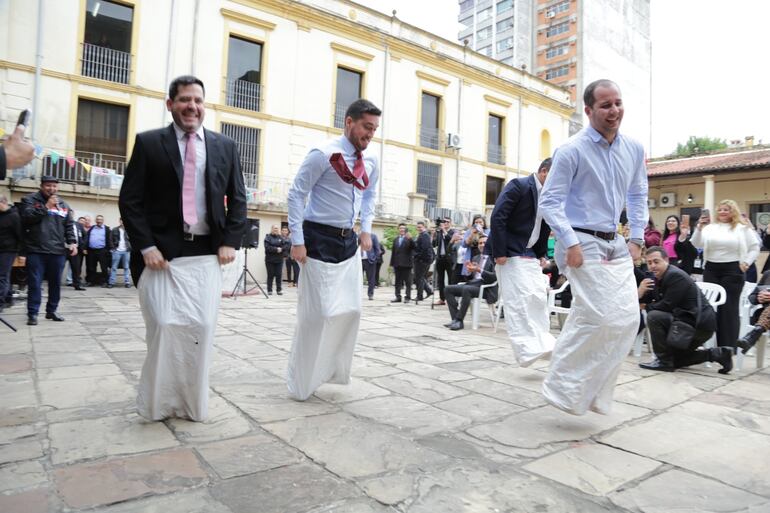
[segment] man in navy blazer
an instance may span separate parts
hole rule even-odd
[[[377,265],[377,260],[381,252],[379,241],[375,233],[371,234],[372,245],[369,251],[362,250],[362,258],[363,268],[367,279],[368,287],[367,293],[369,300],[373,300],[374,290],[377,283],[376,273]]]
[[[540,165],[537,173],[510,181],[497,200],[490,221],[490,240],[487,250],[495,259],[508,332],[516,359],[521,366],[527,366],[553,349],[554,338],[550,333],[550,323],[547,310],[547,285],[540,266],[546,262],[547,245],[550,229],[538,209],[538,197],[551,166],[551,159],[547,158]]]

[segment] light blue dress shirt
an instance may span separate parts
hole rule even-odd
[[[352,228],[360,211],[361,231],[371,233],[374,214],[376,188],[379,172],[378,161],[371,151],[363,151],[363,159],[370,185],[363,191],[342,181],[329,162],[330,156],[335,153],[341,153],[348,167],[352,172],[356,161],[355,146],[343,135],[325,142],[321,147],[311,150],[300,167],[288,194],[288,219],[291,232],[291,241],[293,245],[304,245],[303,220],[310,221],[338,228]]]
[[[618,132],[611,146],[597,130],[590,126],[576,134],[555,151],[552,165],[539,199],[539,206],[545,219],[565,247],[570,247],[580,243],[572,227],[576,227],[605,232],[616,232],[621,213],[625,204],[630,225],[630,238],[642,238],[649,216],[647,206],[648,185],[644,149],[640,143]]]

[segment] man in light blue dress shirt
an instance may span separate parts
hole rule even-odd
[[[344,134],[310,151],[299,169],[288,195],[289,210],[288,214],[292,245],[291,258],[301,264],[303,279],[299,281],[297,320],[288,369],[288,389],[293,398],[303,400],[310,396],[321,383],[328,382],[341,384],[348,383],[353,352],[360,322],[362,269],[357,256],[359,243],[363,252],[372,250],[372,227],[379,167],[374,152],[365,152],[378,127],[381,111],[368,100],[358,99],[348,107],[345,117]],[[359,236],[352,230],[360,213],[361,227]]]
[[[648,219],[647,200],[648,189],[644,150],[640,143],[618,132],[625,110],[619,87],[610,80],[597,80],[587,86],[584,95],[585,112],[591,123],[556,150],[551,170],[540,196],[539,205],[544,218],[556,234],[555,260],[571,283],[576,303],[555,347],[549,373],[543,385],[543,393],[550,403],[571,413],[582,414],[589,410],[607,414],[620,364],[633,343],[638,321],[638,304],[630,257],[639,258],[643,244],[643,231]],[[632,238],[628,244],[617,233],[617,223],[626,205]]]

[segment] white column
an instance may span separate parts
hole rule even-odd
[[[703,177],[705,181],[704,200],[704,208],[710,211],[713,219],[715,219],[714,208],[715,201],[714,194],[714,175],[707,175]]]

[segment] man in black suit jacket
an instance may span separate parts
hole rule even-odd
[[[135,284],[139,285],[145,267],[154,271],[154,278],[159,281],[185,267],[181,261],[176,271],[168,262],[177,259],[217,255],[212,259],[200,259],[200,272],[209,276],[221,272],[218,266],[233,262],[246,225],[246,196],[236,143],[229,138],[203,128],[205,90],[201,80],[192,76],[181,76],[171,82],[166,103],[174,122],[167,127],[138,134],[120,193],[119,206],[132,246],[131,270]],[[192,319],[188,328],[198,350],[190,348],[191,340],[172,339],[165,348],[155,336],[164,330],[153,324],[160,323],[158,305],[140,289],[140,302],[145,318],[153,319],[147,326],[148,359],[139,384],[139,413],[154,420],[176,415],[201,420],[207,418],[208,368],[218,305],[209,299],[221,295],[219,279],[206,284],[197,280],[188,280],[190,289],[180,297],[169,297],[169,302],[189,310],[202,312],[214,318]],[[154,370],[151,360],[164,350],[184,352],[190,360],[203,366],[194,376],[178,376],[152,375]],[[195,389],[196,396],[173,397],[185,393],[185,389]],[[166,391],[166,396],[156,396],[155,388]],[[181,409],[174,405],[196,403],[189,408]]]
[[[464,329],[463,321],[472,299],[478,297],[481,286],[494,283],[497,279],[494,260],[484,251],[487,237],[483,235],[478,238],[478,246],[480,254],[475,257],[467,265],[470,279],[463,284],[450,285],[445,288],[446,300],[452,321],[444,326],[454,331]],[[484,289],[484,299],[491,304],[497,302],[497,286]],[[459,307],[457,301],[458,296],[462,298]]]
[[[72,278],[71,284],[75,290],[82,291],[86,290],[81,284],[82,263],[86,248],[85,243],[87,231],[84,229],[85,218],[80,216],[76,222],[72,224],[77,246],[77,252],[73,255],[68,255],[68,259]]]
[[[416,223],[418,234],[415,244],[414,259],[414,279],[416,286],[416,303],[423,300],[423,292],[427,298],[432,295],[433,291],[426,279],[427,272],[435,257],[430,236],[424,222],[420,221]]]
[[[646,256],[648,270],[654,273],[656,282],[653,292],[653,302],[646,304],[647,316],[647,323],[656,359],[651,362],[638,364],[645,369],[671,372],[678,368],[706,362],[718,362],[722,367],[719,372],[726,375],[732,368],[732,347],[719,347],[707,349],[700,349],[701,345],[713,336],[716,326],[716,317],[715,312],[690,276],[676,266],[670,265],[668,255],[662,247],[654,246],[647,249]],[[691,337],[683,337],[682,332],[671,334],[676,322],[684,323],[695,329]],[[679,346],[672,345],[676,340],[680,342]]]
[[[452,238],[455,232],[450,226],[450,220],[445,218],[439,224],[433,238],[433,245],[436,249],[436,260],[435,269],[437,286],[439,290],[439,295],[441,302],[445,301],[445,295],[444,291],[445,283],[452,284],[456,283],[454,269],[454,260],[452,257]]]
[[[542,218],[538,208],[538,195],[550,169],[552,159],[548,158],[541,163],[536,174],[511,180],[497,199],[490,221],[490,240],[487,250],[494,257],[500,282],[507,329],[517,363],[525,367],[552,351],[555,341],[550,332],[550,322],[547,310],[547,288],[541,268],[546,262],[547,246],[550,228]]]
[[[404,223],[398,225],[399,234],[395,239],[392,246],[390,266],[394,268],[395,276],[395,299],[390,303],[397,303],[402,301],[401,288],[404,284],[406,287],[404,303],[411,301],[411,273],[413,262],[413,254],[415,245]]]

